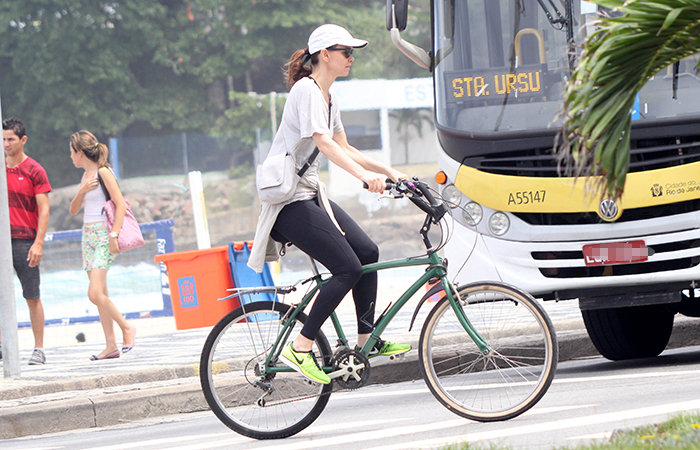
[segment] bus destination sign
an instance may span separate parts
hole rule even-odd
[[[451,103],[460,103],[464,102],[471,103],[492,100],[502,100],[507,97],[512,99],[527,98],[537,98],[544,97],[546,92],[544,84],[543,68],[543,65],[521,66],[512,72],[507,68],[496,68],[474,71],[446,72],[447,101]]]

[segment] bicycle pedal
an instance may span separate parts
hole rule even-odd
[[[387,364],[398,361],[404,357],[405,353],[401,354],[391,355],[386,356],[384,355],[374,357],[370,359],[370,366],[375,367]]]

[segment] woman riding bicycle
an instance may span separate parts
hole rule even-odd
[[[286,65],[285,77],[290,89],[279,128],[268,155],[287,153],[295,158],[297,170],[307,162],[312,162],[302,176],[291,199],[274,205],[263,201],[248,266],[261,273],[267,255],[278,256],[279,243],[289,242],[325,266],[334,275],[320,292],[299,335],[282,352],[281,359],[285,364],[313,381],[328,384],[332,380],[318,366],[312,352],[312,345],[322,325],[340,303],[352,288],[358,325],[358,346],[362,347],[371,335],[377,289],[377,273],[362,274],[362,265],[377,262],[379,257],[378,247],[346,212],[328,198],[325,187],[319,179],[319,160],[313,157],[315,147],[331,161],[368,185],[369,192],[380,193],[386,189],[386,177],[396,181],[408,176],[368,157],[349,144],[341,120],[339,107],[329,94],[330,87],[337,77],[348,76],[353,60],[353,49],[367,46],[367,41],[354,38],[346,29],[330,23],[319,27],[310,34],[307,48],[296,51]],[[370,354],[370,359],[408,352],[412,346],[387,342],[379,340]]]

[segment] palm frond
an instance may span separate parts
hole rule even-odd
[[[600,19],[597,30],[586,40],[577,69],[571,76],[564,96],[563,125],[558,137],[557,152],[560,163],[567,175],[579,177],[598,177],[594,183],[594,191],[618,199],[624,189],[625,178],[629,168],[631,113],[637,94],[651,77],[671,64],[700,51],[700,0],[590,0],[621,15]]]

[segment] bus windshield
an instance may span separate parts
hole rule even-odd
[[[594,23],[601,13],[596,5],[580,0],[434,0],[434,34],[436,115],[438,126],[460,132],[491,133],[539,131],[558,127],[557,118],[561,110],[564,91],[571,64],[566,38],[571,35],[577,43],[581,43],[585,35],[593,31]],[[696,56],[680,62],[674,74],[672,66],[653,77],[640,93],[632,115],[633,120],[659,119],[698,114],[700,101],[700,80],[693,70],[698,60]],[[567,6],[571,6],[573,20],[569,23],[565,19]]]

